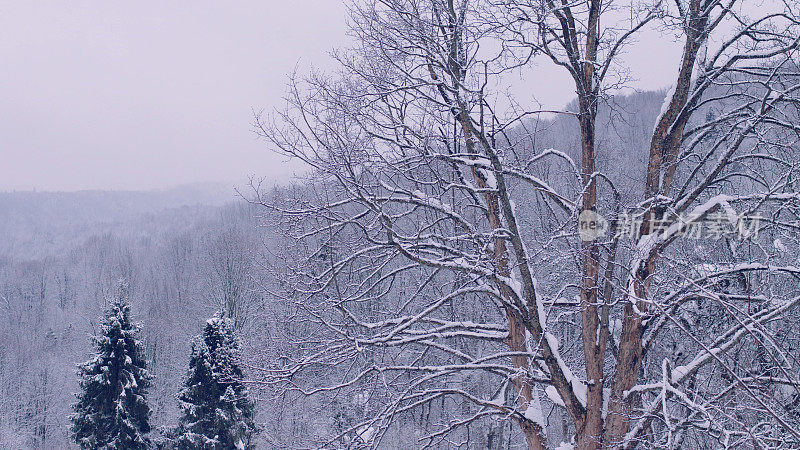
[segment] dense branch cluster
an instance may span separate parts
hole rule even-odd
[[[281,346],[258,371],[260,384],[276,396],[301,395],[341,411],[312,437],[321,443],[355,446],[456,446],[478,442],[493,449],[512,441],[534,448],[679,448],[794,448],[800,444],[800,399],[797,307],[800,302],[798,224],[800,218],[798,12],[792,3],[772,2],[755,11],[736,0],[691,0],[646,2],[519,0],[376,0],[354,4],[350,29],[358,45],[337,55],[342,75],[294,79],[287,109],[274,118],[259,118],[258,129],[274,149],[310,164],[315,173],[306,185],[263,204],[277,215],[286,236],[277,252],[276,270],[291,322]],[[658,28],[675,36],[683,47],[674,82],[641,145],[621,152],[604,146],[597,117],[613,114],[621,96],[612,94],[628,80],[622,51]],[[576,145],[557,149],[542,145],[540,124],[549,122],[531,99],[500,95],[509,78],[522,73],[529,84],[546,85],[536,68],[554,63],[574,82],[577,99],[564,112]],[[747,236],[691,236],[691,227],[719,219],[732,225],[746,216],[760,220]],[[610,229],[593,240],[581,240],[577,220],[586,210],[607,217]],[[632,214],[641,218],[629,237],[618,231]],[[618,122],[616,133],[631,132]]]

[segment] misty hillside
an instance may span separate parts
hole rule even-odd
[[[0,448],[64,448],[69,440],[68,419],[77,387],[76,364],[86,359],[90,348],[89,336],[97,331],[98,318],[122,282],[126,283],[136,322],[142,323],[147,358],[158,380],[154,388],[154,420],[164,425],[174,418],[176,405],[173,399],[185,369],[189,345],[205,320],[219,310],[220,302],[247,299],[249,308],[262,295],[255,290],[255,269],[253,262],[261,244],[254,210],[231,190],[216,186],[194,186],[170,190],[141,192],[113,192],[93,191],[66,193],[17,192],[0,194],[0,395],[5,406],[0,410]]]
[[[217,184],[199,184],[164,190],[152,191],[95,191],[63,192],[0,192],[0,234],[5,238],[0,241],[0,255],[15,256],[22,258],[49,256],[65,250],[79,241],[93,235],[111,233],[146,236],[151,235],[160,227],[175,222],[172,226],[200,220],[224,204],[240,200],[231,187]],[[171,215],[175,220],[167,220]]]

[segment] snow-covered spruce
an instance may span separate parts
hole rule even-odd
[[[238,343],[234,336],[232,322],[229,318],[215,317],[207,321],[203,333],[193,342],[187,379],[179,397],[182,414],[177,431],[176,446],[181,449],[251,449],[255,446],[250,442],[257,429],[253,420],[254,410],[253,404],[248,398],[248,392],[241,380],[243,373],[238,361]]]
[[[107,310],[99,334],[93,337],[96,355],[85,363],[79,366],[80,385],[81,389],[72,419],[74,440],[80,447],[91,449],[106,448],[129,449],[144,449],[149,447],[148,434],[150,430],[149,418],[150,412],[146,397],[150,376],[147,372],[142,347],[136,336],[139,328],[130,321],[130,307],[126,303],[124,289],[120,289],[120,294]]]

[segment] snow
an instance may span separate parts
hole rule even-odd
[[[558,393],[556,387],[549,385],[545,387],[545,392],[549,399],[556,405],[561,407],[565,407],[563,400]]]
[[[497,181],[494,173],[490,170],[482,170],[483,173],[486,179],[487,188],[492,189],[497,189]]]
[[[660,109],[660,111],[656,119],[655,124],[653,130],[653,135],[656,129],[667,111],[675,93],[676,85],[672,84],[666,93]]]
[[[514,292],[519,299],[523,299],[523,288],[521,283],[513,274],[509,277],[503,279]]]
[[[537,156],[537,159],[544,156],[548,154],[553,154],[558,156],[569,162],[573,167],[577,167],[574,161],[570,156],[565,153],[552,147],[547,149]]]
[[[363,407],[367,405],[369,400],[369,396],[368,392],[362,391],[363,392],[358,392],[355,396],[354,400],[356,404]]]
[[[358,437],[365,443],[369,442],[375,433],[375,428],[371,426],[365,425],[360,428],[357,432]]]
[[[771,102],[776,100],[780,98],[780,97],[785,94],[782,92],[772,90],[768,95],[766,99]]]
[[[536,404],[537,403],[532,400],[524,413],[524,417],[532,422],[537,424],[544,428],[545,428],[545,422],[543,414],[540,405]]]
[[[574,393],[580,403],[584,406],[586,406],[587,398],[587,386],[574,375],[571,370],[562,359],[558,350],[558,341],[555,336],[548,332],[545,332],[545,337],[562,372],[567,381],[572,387]]]
[[[783,383],[778,386],[777,391],[780,394],[784,401],[791,402],[795,395],[797,394],[800,387],[800,381],[793,383]]]

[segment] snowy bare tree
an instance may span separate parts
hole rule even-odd
[[[349,404],[319,440],[355,446],[388,443],[424,446],[475,444],[496,448],[501,440],[518,439],[531,449],[573,445],[580,449],[705,447],[792,448],[800,445],[798,322],[792,313],[800,302],[798,255],[798,118],[798,12],[793,2],[766,2],[756,8],[741,0],[691,0],[634,2],[590,0],[374,0],[353,4],[351,30],[358,45],[337,55],[342,75],[293,79],[288,108],[274,120],[259,118],[257,126],[272,147],[315,168],[306,193],[267,206],[281,213],[288,240],[281,250],[285,269],[279,275],[296,323],[285,335],[292,348],[260,371],[265,387],[320,397],[327,406]],[[649,148],[622,157],[598,148],[597,111],[613,107],[613,91],[626,83],[626,67],[619,55],[640,35],[657,29],[677,37],[683,47],[673,86],[648,138]],[[574,80],[577,97],[574,108],[557,112],[574,118],[580,148],[542,148],[536,144],[535,118],[542,113],[530,99],[500,95],[512,74],[523,73],[532,83],[547,84],[536,75],[539,64],[555,64]],[[742,226],[746,217],[762,218],[741,240],[717,228],[714,237],[692,235],[699,227]],[[580,235],[579,226],[602,213],[611,225],[606,235]],[[419,416],[421,423],[411,435],[396,432]],[[512,433],[496,432],[507,421],[517,424]]]

